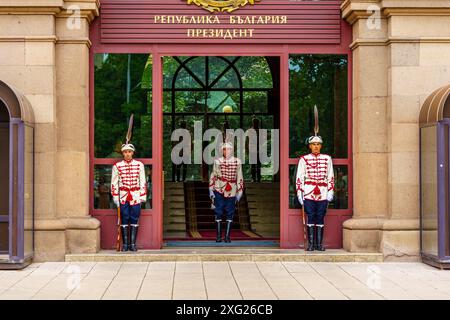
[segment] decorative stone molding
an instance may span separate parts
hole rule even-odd
[[[376,5],[380,5],[380,0],[363,0],[365,1],[357,0],[346,0],[342,3],[341,8],[342,16],[345,20],[351,24],[353,24],[359,19],[367,19],[372,13],[368,10],[370,6]]]
[[[97,219],[90,217],[86,217],[84,218],[77,218],[55,219],[49,219],[47,220],[43,219],[39,219],[35,221],[35,230],[40,231],[53,231],[76,230],[96,230],[100,227],[100,223]]]
[[[90,23],[96,16],[99,16],[100,0],[81,0],[75,1],[69,0],[65,0],[64,9],[56,16],[61,17],[69,17],[73,15],[73,8],[77,7],[80,8],[80,16],[87,19]]]
[[[51,42],[56,43],[57,41],[57,37],[55,36],[0,36],[0,42]]]
[[[388,39],[372,39],[374,40],[366,39],[356,39],[350,44],[350,48],[353,50],[361,46],[388,46],[395,43],[409,43],[407,44],[416,43],[432,43],[437,44],[446,43],[450,43],[450,37],[432,37],[410,38],[400,38],[392,37]]]
[[[42,0],[38,1],[34,0],[3,0],[0,4],[0,14],[40,15],[46,14],[47,15],[54,15],[58,17],[69,17],[73,15],[75,8],[79,9],[79,17],[86,19],[90,22],[97,16],[99,15],[100,0]]]
[[[63,38],[58,38],[57,44],[80,44],[85,45],[89,48],[91,47],[92,43],[88,38],[81,39]]]
[[[354,218],[344,222],[343,227],[348,230],[381,230],[386,219],[384,218]]]
[[[346,0],[341,4],[342,17],[351,24],[355,23],[359,19],[366,19],[372,15],[370,8],[372,6],[377,6],[380,8],[381,18],[388,18],[395,15],[412,16],[448,16],[450,13],[450,0],[425,0],[421,1],[411,0]]]

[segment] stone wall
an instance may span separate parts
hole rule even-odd
[[[386,260],[418,260],[420,247],[419,234],[419,132],[418,120],[420,108],[427,96],[438,88],[450,83],[450,0],[409,1],[403,0],[369,0],[365,1],[345,0],[342,6],[343,17],[353,25],[353,41],[352,45],[354,66],[353,74],[354,168],[354,218],[344,223],[344,248],[350,251],[366,251],[382,252]],[[380,19],[376,18],[378,6]]]
[[[63,260],[66,253],[80,253],[97,252],[99,248],[100,223],[89,216],[89,197],[87,188],[89,176],[89,58],[89,24],[98,12],[99,3],[95,0],[66,1],[62,0],[3,0],[0,4],[0,79],[15,87],[28,98],[34,110],[36,122],[35,153],[35,184],[36,248],[35,261],[56,261]]]

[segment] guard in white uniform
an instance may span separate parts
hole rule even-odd
[[[146,202],[147,196],[147,189],[144,165],[142,162],[134,160],[133,157],[135,150],[133,144],[124,144],[121,149],[124,159],[114,165],[112,169],[111,191],[116,207],[120,206],[121,218],[121,230],[123,242],[122,251],[137,251],[136,241],[142,202]]]
[[[321,251],[325,250],[322,244],[324,232],[324,220],[329,202],[333,201],[334,193],[334,175],[332,159],[329,155],[321,154],[320,152],[323,142],[320,136],[315,135],[306,140],[312,153],[300,157],[297,170],[296,179],[296,186],[297,196],[300,203],[304,208],[307,218],[308,251],[316,250]]]
[[[241,160],[233,156],[233,146],[229,143],[222,144],[223,156],[215,160],[210,179],[209,187],[210,197],[214,203],[215,209],[216,233],[217,231],[216,242],[221,242],[221,223],[223,215],[226,211],[226,217],[227,225],[225,237],[225,242],[231,242],[230,236],[231,228],[236,207],[236,205],[240,200],[243,194],[244,188],[244,183]]]

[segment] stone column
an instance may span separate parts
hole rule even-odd
[[[58,218],[65,220],[66,253],[94,253],[98,251],[100,246],[100,224],[98,220],[89,216],[89,189],[92,183],[89,179],[89,50],[90,46],[89,33],[89,24],[97,13],[97,5],[95,1],[78,2],[74,1],[65,1],[65,7],[56,17],[55,21],[57,41],[55,50],[56,62],[56,92],[57,108],[56,112],[57,126],[56,188],[56,211]]]
[[[345,222],[343,231],[344,243],[344,249],[354,252],[378,252],[381,236],[381,226],[388,214],[388,187],[387,123],[388,69],[388,49],[384,44],[387,32],[387,20],[383,18],[376,21],[378,25],[373,25],[369,19],[370,15],[366,9],[360,9],[359,15],[355,17],[353,3],[347,1],[343,6],[343,15],[353,26],[353,41],[352,45],[353,55],[353,134],[354,214],[353,218]]]

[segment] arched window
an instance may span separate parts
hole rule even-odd
[[[164,57],[164,97],[163,101],[164,121],[164,141],[170,141],[170,136],[174,130],[181,127],[184,122],[190,132],[194,133],[193,122],[201,122],[203,131],[212,128],[222,130],[226,120],[230,129],[241,129],[246,130],[251,128],[253,118],[258,118],[261,128],[271,129],[278,128],[279,101],[275,97],[273,76],[276,60],[270,57],[242,56],[238,57],[222,56],[202,56],[180,57]],[[206,166],[189,165],[187,180],[201,180],[207,178],[207,170]],[[165,176],[167,180],[175,181],[175,169],[171,163],[171,144],[164,144],[164,163],[165,171],[172,171],[172,175]],[[244,174],[248,180],[251,175],[249,166],[244,165]],[[224,106],[231,106],[231,112],[224,113]],[[274,177],[267,177],[270,181]]]

